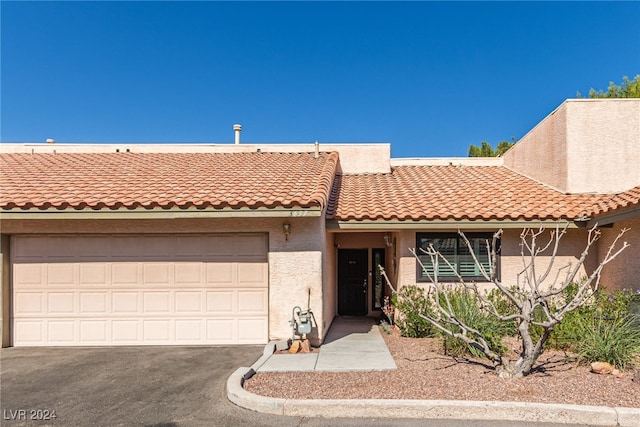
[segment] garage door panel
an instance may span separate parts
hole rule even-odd
[[[47,265],[47,284],[53,287],[56,286],[73,286],[78,280],[75,273],[76,268],[76,263],[61,263],[52,263]]]
[[[46,256],[50,253],[47,244],[47,240],[45,237],[37,236],[24,236],[17,240],[16,240],[11,252],[14,259],[23,261],[25,262],[31,259],[39,260]]]
[[[111,297],[112,305],[112,314],[132,314],[141,311],[140,294],[139,292],[113,292]]]
[[[78,269],[79,271],[79,282],[87,286],[100,286],[105,287],[111,282],[109,277],[110,271],[109,264],[105,263],[90,262],[88,263],[79,263]]]
[[[16,320],[14,323],[14,333],[19,336],[23,345],[41,345],[45,344],[45,335],[44,331],[45,327],[45,322],[40,320]]]
[[[235,256],[235,252],[234,250],[235,246],[234,242],[235,240],[233,235],[215,235],[205,241],[205,254],[208,258],[213,257],[217,260],[223,261],[224,260],[232,260]]]
[[[242,287],[262,287],[267,278],[267,266],[263,263],[245,263],[237,263],[237,283]]]
[[[244,235],[238,237],[236,240],[236,254],[241,257],[253,258],[257,260],[267,261],[265,257],[267,252],[265,235]]]
[[[201,313],[202,311],[203,304],[204,292],[198,291],[184,292],[186,291],[176,291],[175,294],[175,313]]]
[[[155,262],[153,263],[147,263],[143,264],[143,283],[146,285],[167,285],[172,283],[171,279],[173,267],[172,263],[164,262]]]
[[[14,315],[33,316],[40,316],[46,314],[45,305],[46,294],[43,292],[18,292],[14,294]]]
[[[182,320],[175,320],[175,339],[177,342],[192,343],[201,341],[203,337],[203,320],[199,319],[186,319]]]
[[[116,345],[136,344],[142,342],[141,325],[141,321],[136,319],[129,320],[111,320],[111,327],[112,331],[111,338],[111,342]]]
[[[208,291],[206,294],[206,312],[214,314],[233,313],[236,305],[235,301],[237,300],[236,292],[229,290],[223,290],[221,291]]]
[[[249,343],[254,342],[262,336],[267,333],[267,321],[262,318],[258,318],[254,319],[238,319],[238,341],[242,343]]]
[[[144,258],[164,259],[171,258],[174,253],[175,255],[175,237],[171,236],[146,236],[142,238],[143,243],[142,254]]]
[[[237,313],[258,315],[261,314],[266,314],[268,309],[267,292],[262,290],[258,291],[238,291],[238,306]]]
[[[49,258],[52,259],[62,261],[66,259],[72,259],[82,254],[77,246],[77,242],[81,241],[83,238],[59,236],[50,236],[43,242],[45,247],[47,247],[47,253]]]
[[[111,255],[114,260],[127,260],[140,258],[143,253],[144,242],[141,238],[132,236],[116,236],[110,238],[111,242]]]
[[[76,321],[72,320],[63,320],[56,319],[47,321],[47,341],[53,345],[72,345],[78,341],[75,335],[76,329]]]
[[[108,305],[108,292],[80,292],[79,297],[79,313],[85,315],[105,315],[109,314]]]
[[[13,276],[14,286],[22,289],[31,285],[38,287],[46,286],[46,264],[38,263],[26,263],[14,265]]]
[[[171,293],[167,291],[165,292],[143,292],[143,313],[155,314],[159,313],[163,313],[165,314],[170,312],[171,302]]]
[[[72,315],[78,310],[75,306],[75,294],[68,292],[49,292],[47,295],[47,314],[57,314]]]
[[[204,280],[204,264],[200,262],[194,262],[190,263],[184,262],[180,262],[175,264],[174,268],[175,274],[175,284],[179,286],[184,285],[201,284]]]
[[[109,343],[108,336],[109,338],[109,322],[106,320],[79,320],[80,343],[86,345],[105,345]]]
[[[176,256],[182,258],[199,259],[203,259],[203,249],[204,251],[203,242],[203,237],[199,236],[178,236],[176,239]]]
[[[206,326],[207,340],[213,343],[232,343],[236,334],[236,327],[234,319],[230,318],[221,318],[219,319],[210,319],[206,321]]]
[[[112,280],[112,284],[117,286],[120,285],[137,285],[140,281],[141,274],[140,273],[140,263],[122,262],[117,262],[115,263],[108,264],[111,268]]]
[[[165,344],[169,343],[171,335],[171,321],[167,319],[160,320],[143,320],[143,340],[145,343],[158,344]]]
[[[234,271],[234,266],[229,263],[207,263],[206,268],[206,283],[210,285],[217,286],[227,286],[231,285],[234,281],[235,276]]]
[[[142,345],[257,344],[267,342],[268,288],[267,256],[254,248],[266,248],[266,235],[223,235],[145,236],[33,236],[12,238],[13,311],[12,318],[14,346]]]

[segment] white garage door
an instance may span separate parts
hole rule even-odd
[[[258,344],[268,342],[268,290],[267,237],[263,234],[215,234],[211,235],[177,235],[31,236],[13,236],[11,252],[13,292],[12,313],[13,346],[163,345],[224,344]]]

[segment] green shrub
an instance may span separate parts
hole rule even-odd
[[[554,328],[548,342],[549,347],[581,353],[583,349],[584,325],[592,325],[603,320],[610,321],[611,324],[617,324],[618,320],[629,316],[629,311],[632,306],[632,301],[639,294],[626,289],[609,293],[599,289],[588,303],[565,315],[562,321]],[[559,298],[572,298],[577,290],[577,285],[572,283]],[[599,338],[615,340],[615,335],[605,334]],[[603,341],[602,346],[610,345],[617,346],[614,342],[606,345]],[[634,318],[628,319],[633,323]]]
[[[589,318],[580,318],[577,322],[577,329],[580,339],[574,342],[574,346],[580,358],[590,362],[599,361],[607,362],[616,367],[623,369],[632,364],[640,352],[640,329],[635,322],[636,318],[627,314],[616,317],[593,316]]]
[[[461,287],[456,286],[443,289],[447,293],[451,306],[456,317],[463,323],[468,326],[481,332],[492,350],[499,354],[504,354],[507,349],[502,343],[503,338],[513,332],[513,323],[501,321],[487,311],[482,309],[478,298],[474,292],[468,291]],[[475,357],[486,357],[481,350],[469,345],[462,340],[443,333],[443,342],[445,354],[453,356],[461,356],[469,354]],[[460,332],[460,329],[454,325],[446,325],[447,328],[453,332]],[[441,295],[441,304],[445,304],[444,295]],[[497,295],[493,295],[494,300],[500,297]]]
[[[431,304],[427,297],[425,290],[415,285],[412,285],[404,287],[398,292],[393,295],[393,303],[399,314],[396,319],[396,325],[400,329],[402,336],[414,338],[433,337],[437,335],[436,329],[430,322],[419,316],[419,313],[427,315],[432,313]]]

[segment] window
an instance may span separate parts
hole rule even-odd
[[[373,260],[372,267],[375,273],[374,275],[373,294],[373,310],[382,310],[384,302],[385,292],[385,283],[380,271],[378,267],[380,264],[384,269],[385,263],[385,249],[372,249],[372,254]]]
[[[438,281],[459,281],[456,272],[464,279],[477,280],[486,280],[474,260],[469,248],[463,238],[458,233],[416,233],[416,252],[424,265],[425,272],[417,261],[417,281],[426,282],[430,281],[429,276],[434,277],[434,268],[430,256],[422,252],[421,248],[426,250],[432,245],[452,265],[450,266],[440,257],[437,263],[438,267]],[[487,251],[487,240],[491,245],[493,237],[493,233],[464,233],[467,238],[478,261],[488,274],[489,270],[489,255]]]

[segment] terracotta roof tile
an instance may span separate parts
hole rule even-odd
[[[575,194],[571,195],[562,193],[503,167],[497,166],[403,166],[393,168],[390,174],[348,175],[336,177],[327,213],[328,219],[347,220],[501,220],[572,219],[592,212],[594,205],[607,199],[610,195]]]
[[[596,203],[593,209],[593,215],[599,215],[609,213],[631,207],[640,205],[640,185],[625,192],[605,197]]]
[[[321,153],[317,159],[311,153],[98,153],[84,154],[59,153],[55,154],[0,154],[0,209],[93,209],[210,208],[305,207],[326,206],[338,160],[338,153]]]

